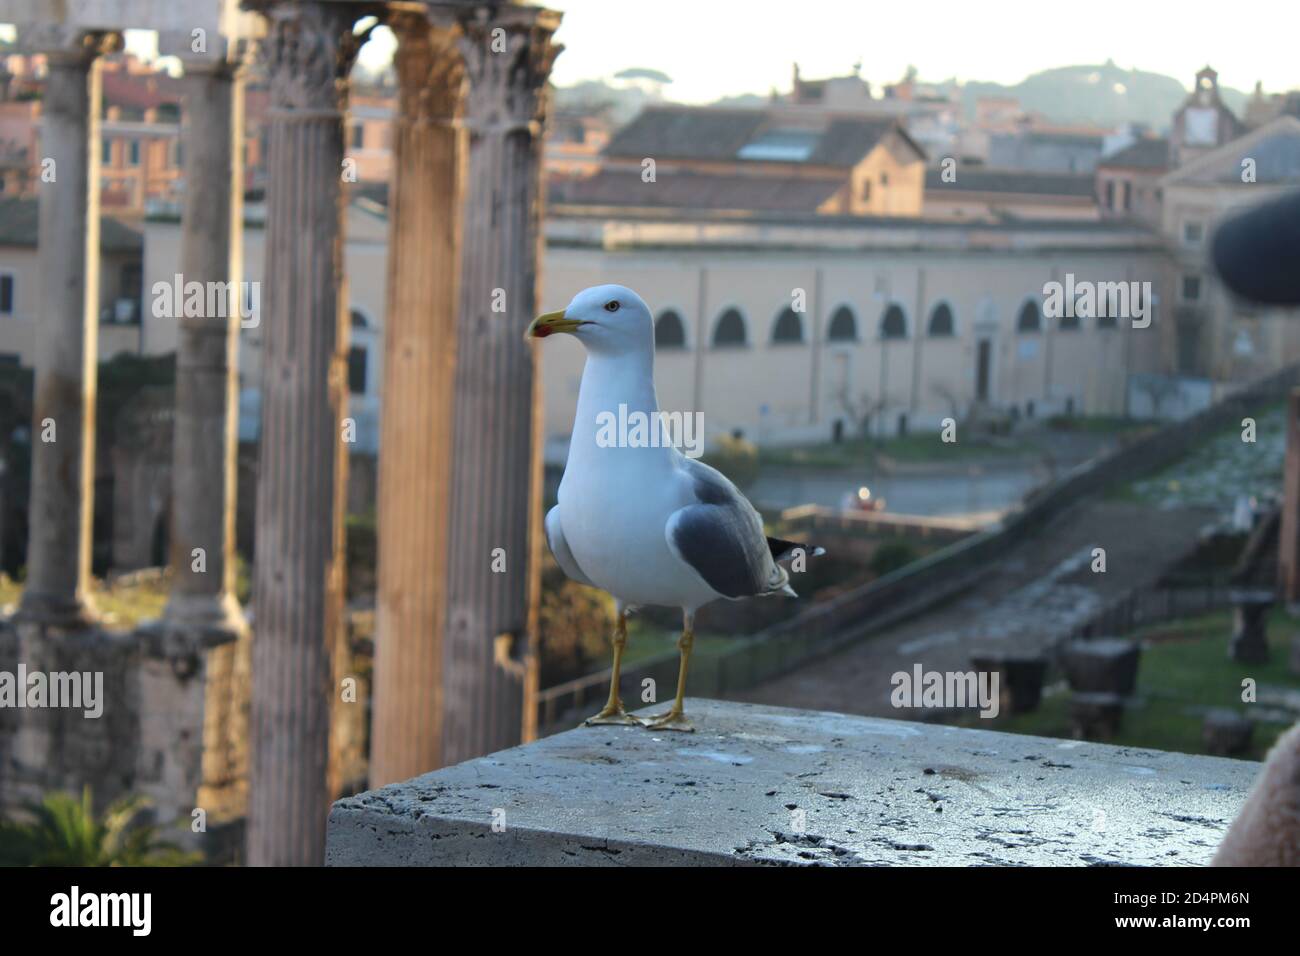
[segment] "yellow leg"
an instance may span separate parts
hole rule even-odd
[[[654,730],[667,730],[693,732],[694,728],[690,721],[683,713],[684,694],[689,665],[690,656],[694,641],[693,628],[693,618],[689,615],[678,643],[680,654],[679,677],[674,703],[668,712],[650,717],[647,726]]]
[[[642,722],[637,718],[626,713],[618,691],[622,653],[627,641],[627,631],[626,612],[620,607],[615,628],[611,639],[613,647],[613,658],[611,682],[607,704],[600,712],[584,722],[586,726],[601,725],[616,725],[641,726]]]

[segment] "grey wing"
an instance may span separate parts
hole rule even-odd
[[[575,581],[593,587],[597,587],[582,571],[572,553],[564,537],[560,521],[558,505],[549,510],[545,518],[544,526],[548,547],[566,576]]]
[[[737,598],[767,594],[788,589],[788,574],[773,561],[760,515],[727,478],[713,468],[691,459],[683,458],[681,467],[691,480],[696,503],[687,505],[671,515],[666,526],[666,536],[670,547],[679,558],[692,567],[709,586],[725,597]]]

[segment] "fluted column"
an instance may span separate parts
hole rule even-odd
[[[228,284],[223,315],[178,316],[177,376],[173,453],[170,563],[173,579],[163,622],[173,628],[212,641],[232,640],[244,630],[244,617],[234,596],[234,542],[238,411],[238,340],[242,303],[243,82],[239,62],[186,60],[184,65],[186,194],[182,228],[181,268],[184,282]]]
[[[70,628],[88,623],[95,617],[88,597],[92,536],[99,273],[99,153],[100,80],[97,56],[121,47],[119,33],[69,33],[57,27],[33,29],[20,35],[20,46],[45,53],[48,71],[42,100],[40,142],[43,175],[39,193],[39,258],[42,310],[37,334],[33,445],[26,583],[19,612],[26,619]]]
[[[265,14],[269,25],[263,47],[270,87],[266,252],[264,275],[262,416],[256,518],[251,768],[247,854],[252,865],[312,865],[322,863],[325,820],[329,802],[328,763],[333,655],[341,637],[344,581],[343,514],[347,461],[341,434],[347,403],[346,356],[348,344],[343,268],[343,195],[341,179],[348,74],[360,44],[351,26],[368,9],[357,4],[268,0],[249,4]]]
[[[390,20],[399,42],[394,61],[400,85],[390,202],[387,309],[378,493],[378,585],[370,771],[372,787],[405,779],[441,766],[442,668],[449,465],[453,455],[451,406],[455,356],[460,203],[463,183],[464,137],[459,122],[464,72],[452,29],[432,28],[423,13]]]
[[[461,44],[468,84],[465,120],[470,138],[463,225],[451,488],[446,630],[443,663],[444,679],[443,762],[448,764],[517,743],[521,739],[525,710],[524,695],[535,681],[535,657],[526,646],[536,636],[540,532],[540,399],[534,353],[521,334],[536,311],[541,208],[540,169],[546,81],[559,48],[550,41],[561,15],[541,8],[504,5],[461,14]],[[502,634],[513,635],[512,661],[503,666],[494,660],[494,641]]]

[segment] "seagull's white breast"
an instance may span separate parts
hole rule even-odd
[[[692,501],[684,492],[688,479],[674,467],[663,467],[663,456],[672,454],[665,449],[641,448],[601,448],[597,467],[567,468],[559,490],[558,500],[565,539],[580,567],[595,584],[627,604],[695,607],[720,596],[670,550],[664,530],[671,514]]]
[[[560,522],[566,542],[579,566],[592,582],[627,604],[676,606],[692,609],[719,597],[694,570],[670,551],[665,530],[670,515],[694,501],[690,478],[679,469],[680,454],[671,448],[606,442],[598,438],[598,421],[625,406],[628,411],[658,416],[658,403],[654,392],[652,354],[611,357],[589,356],[584,371],[566,468],[558,493]]]

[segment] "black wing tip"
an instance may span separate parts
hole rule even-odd
[[[827,554],[825,548],[768,536],[766,539],[768,544],[769,550],[774,561],[780,562],[792,559],[796,551],[802,551],[806,557],[817,557]]]

